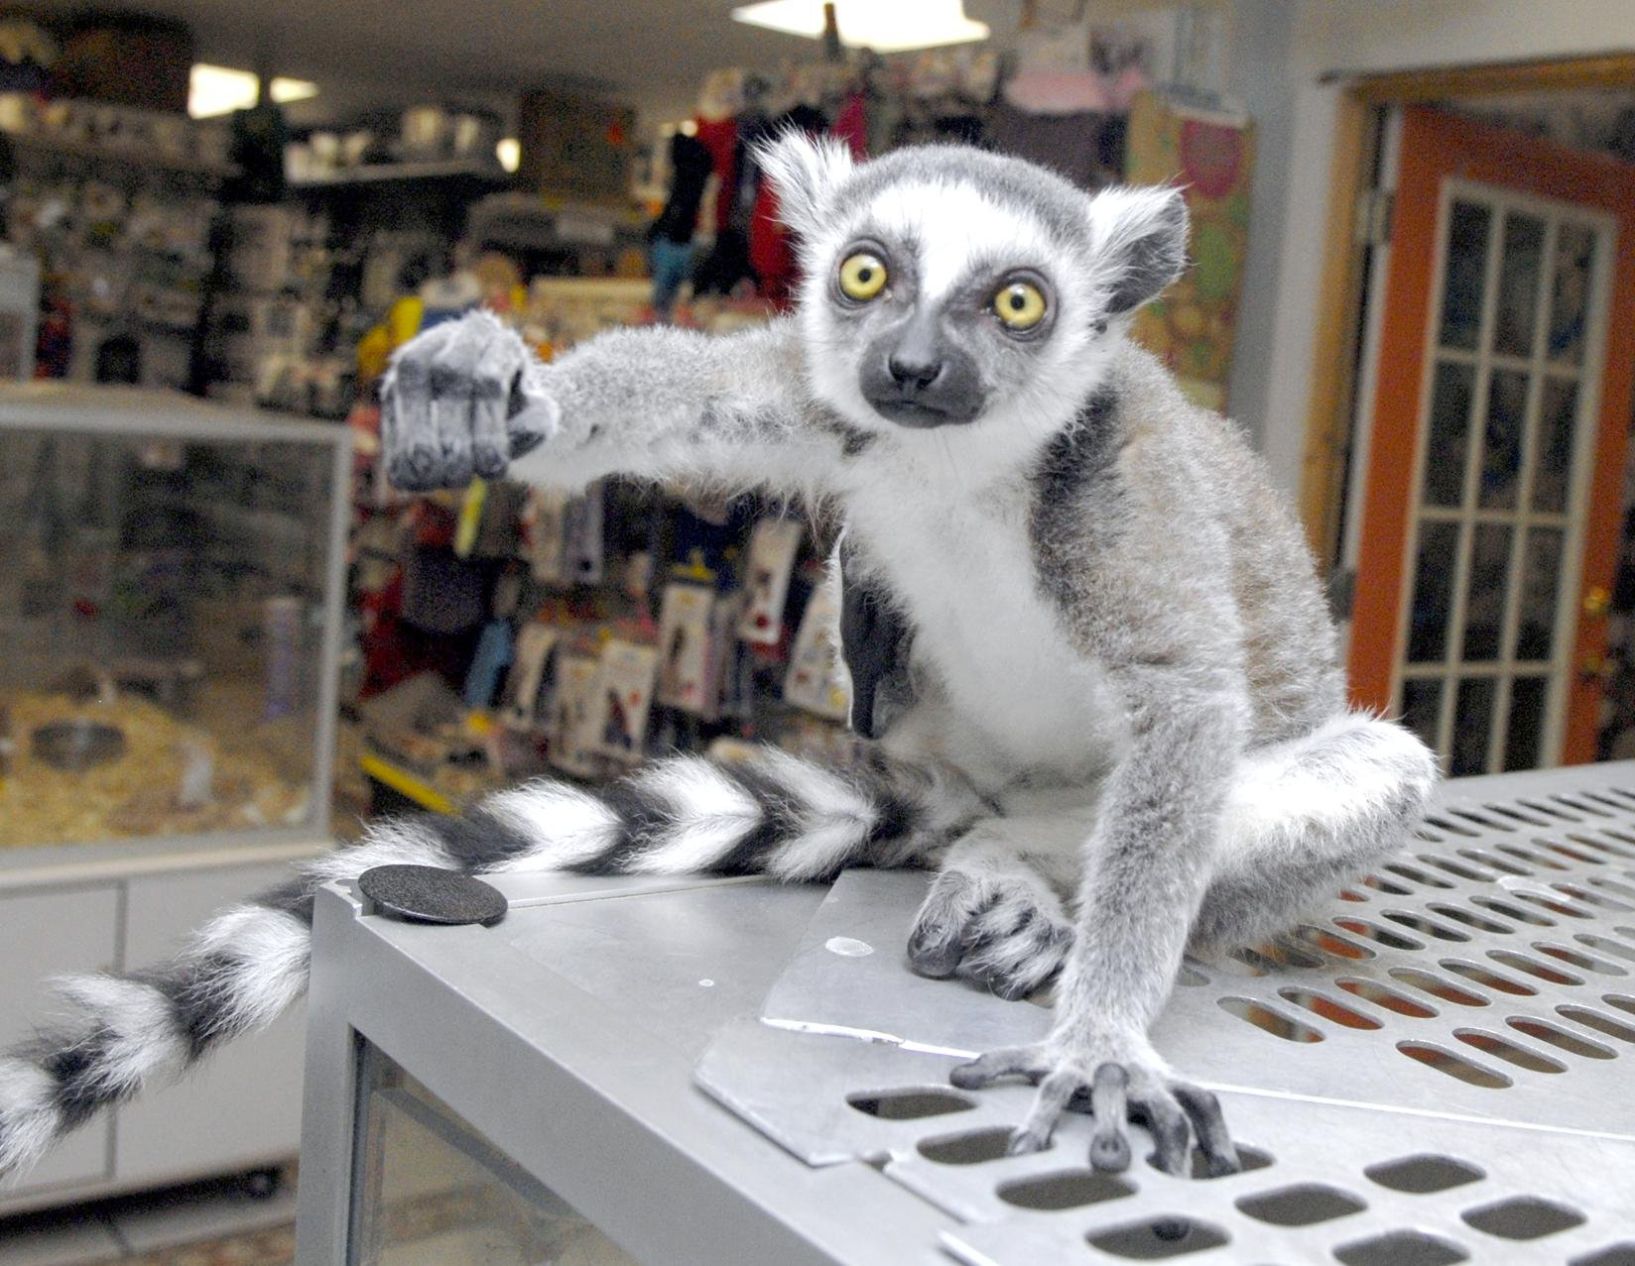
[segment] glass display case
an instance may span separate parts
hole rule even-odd
[[[462,1118],[380,1051],[369,1045],[363,1050],[358,1222],[354,1234],[354,1257],[359,1266],[408,1266],[433,1260],[445,1266],[534,1266],[545,1263],[579,1266],[640,1266],[596,1226],[489,1143]]]
[[[0,716],[0,850],[114,843],[327,837],[350,476],[350,439],[345,427],[226,410],[183,396],[132,390],[37,384],[0,388]]]

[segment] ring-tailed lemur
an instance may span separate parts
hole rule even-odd
[[[962,148],[909,149],[857,166],[838,148],[787,136],[765,154],[806,267],[797,315],[723,338],[663,327],[607,333],[547,365],[489,315],[474,315],[423,334],[397,355],[385,396],[388,473],[402,487],[458,486],[475,473],[570,487],[610,474],[699,479],[827,502],[844,519],[842,637],[857,683],[856,727],[878,740],[860,769],[823,769],[773,751],[740,766],[675,756],[598,793],[547,780],[493,795],[466,816],[389,822],[311,867],[290,887],[219,917],[185,956],[154,971],[70,982],[77,1018],[0,1061],[0,1167],[24,1161],[99,1106],[277,1014],[305,985],[313,889],[381,862],[415,861],[485,873],[551,868],[631,873],[763,871],[789,880],[829,877],[846,865],[933,865],[939,870],[908,939],[909,965],[928,976],[963,974],[1020,997],[1060,973],[1050,1037],[952,1070],[963,1088],[1018,1074],[1040,1085],[1013,1147],[1040,1148],[1073,1098],[1086,1095],[1096,1118],[1091,1160],[1100,1169],[1128,1165],[1127,1112],[1145,1117],[1164,1169],[1180,1172],[1193,1133],[1217,1170],[1237,1163],[1214,1098],[1174,1078],[1146,1037],[1188,946],[1251,941],[1276,931],[1406,839],[1434,786],[1433,757],[1400,726],[1348,710],[1331,625],[1297,525],[1236,429],[1188,403],[1157,361],[1124,340],[1125,319],[1183,268],[1187,215],[1175,191],[1121,189],[1090,196],[1029,163]]]

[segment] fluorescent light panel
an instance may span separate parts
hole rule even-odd
[[[259,81],[254,73],[200,62],[191,67],[188,112],[192,118],[204,118],[217,116],[253,106],[257,98]],[[317,96],[318,88],[314,83],[275,76],[268,85],[268,93],[272,101],[278,104],[285,104]]]
[[[881,53],[977,41],[990,37],[988,25],[965,17],[961,0],[836,0],[836,21],[841,42],[850,47],[867,47]],[[734,20],[808,38],[820,38],[824,28],[823,0],[764,0],[733,9]]]

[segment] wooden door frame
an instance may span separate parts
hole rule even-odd
[[[1362,335],[1362,295],[1368,246],[1358,224],[1378,159],[1381,136],[1380,121],[1385,107],[1536,91],[1635,88],[1635,52],[1572,58],[1508,62],[1355,75],[1336,73],[1322,80],[1339,87],[1329,188],[1329,217],[1323,252],[1299,497],[1300,511],[1311,549],[1325,572],[1338,564],[1348,455],[1354,442],[1358,350]]]
[[[1635,367],[1635,263],[1621,262],[1635,238],[1635,169],[1602,155],[1582,153],[1429,107],[1404,110],[1391,278],[1381,299],[1383,320],[1366,492],[1358,509],[1362,529],[1348,670],[1354,703],[1371,708],[1391,707],[1406,645],[1418,496],[1434,369],[1441,356],[1436,329],[1451,180],[1477,198],[1491,194],[1542,214],[1581,213],[1618,253],[1600,256],[1599,276],[1584,310],[1603,333],[1583,346],[1577,407],[1588,426],[1575,446],[1571,479],[1581,514],[1566,533],[1557,597],[1558,611],[1573,612],[1573,626],[1554,642],[1551,696],[1561,710],[1541,738],[1543,764],[1580,763],[1594,759],[1600,686],[1573,669],[1605,655],[1604,611],[1588,614],[1581,600],[1589,585],[1610,589],[1617,553],[1626,443]],[[1551,261],[1543,259],[1535,299],[1548,331]],[[1541,352],[1532,350],[1530,372],[1548,380]],[[1487,289],[1493,290],[1499,254],[1489,251]],[[1518,487],[1516,510],[1527,509],[1527,491]],[[1473,451],[1482,421],[1471,419]],[[1496,215],[1491,236],[1497,243],[1501,223]]]

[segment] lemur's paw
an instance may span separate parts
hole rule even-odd
[[[911,968],[920,974],[940,979],[957,973],[984,984],[1001,997],[1013,1000],[1027,996],[1051,980],[1060,970],[1073,943],[1073,930],[1060,900],[1042,879],[1025,868],[1003,873],[955,868],[939,873],[917,915],[907,951]]]
[[[479,312],[435,326],[412,340],[396,354],[382,388],[382,438],[388,479],[405,491],[464,486],[474,475],[491,478],[503,475],[510,461],[556,432],[560,412],[549,397],[524,391],[524,372],[532,355],[519,336],[487,312]]]
[[[961,1089],[982,1089],[1007,1076],[1024,1078],[1039,1089],[1026,1120],[1010,1135],[1010,1154],[1032,1153],[1047,1147],[1063,1112],[1071,1106],[1091,1112],[1095,1121],[1089,1163],[1098,1171],[1117,1172],[1128,1168],[1132,1157],[1127,1128],[1131,1119],[1146,1127],[1154,1142],[1153,1164],[1166,1173],[1187,1174],[1190,1146],[1195,1137],[1211,1177],[1237,1172],[1242,1168],[1215,1094],[1173,1077],[1157,1059],[1139,1056],[1120,1059],[1084,1058],[1050,1042],[997,1050],[951,1070],[950,1082]]]

